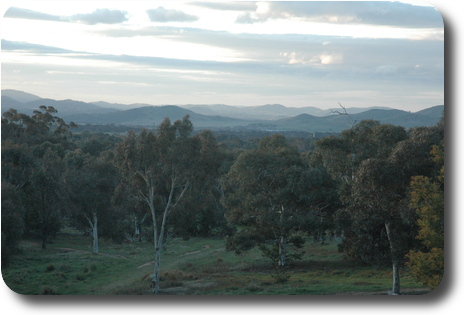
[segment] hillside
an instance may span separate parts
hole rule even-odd
[[[117,124],[131,126],[138,126],[153,127],[160,124],[164,118],[168,118],[172,121],[182,119],[185,115],[189,115],[191,120],[195,127],[200,128],[209,128],[230,127],[247,125],[250,122],[226,117],[201,115],[189,110],[177,106],[169,105],[165,106],[149,106],[104,114],[81,114],[68,116],[67,119],[78,124]]]
[[[1,91],[1,96],[5,96],[22,103],[25,103],[41,99],[39,96],[21,91],[10,89],[6,89]]]
[[[370,119],[379,121],[380,123],[398,125],[407,128],[422,126],[431,126],[436,124],[440,118],[443,111],[444,106],[436,106],[417,113],[406,112],[406,111],[390,109],[391,110],[373,109],[356,114],[344,115],[339,114],[322,117],[317,117],[305,114],[300,115],[291,118],[279,120],[274,123],[277,129],[306,131],[333,132],[340,132],[345,129],[349,128],[354,124],[362,120]]]
[[[259,106],[240,107],[220,104],[212,105],[191,105],[177,106],[173,105],[155,106],[144,104],[133,104],[129,105],[100,102],[89,103],[73,100],[62,100],[44,99],[29,93],[12,90],[2,90],[2,113],[12,108],[30,115],[42,105],[55,107],[58,111],[58,115],[68,122],[72,121],[78,124],[87,124],[100,125],[111,124],[129,126],[152,127],[159,125],[166,116],[172,121],[181,119],[187,114],[197,129],[239,129],[269,131],[339,132],[364,119],[371,119],[390,124],[399,125],[407,128],[419,126],[430,126],[436,124],[442,115],[445,106],[441,105],[428,108],[415,113],[394,109],[377,107],[363,108],[346,108],[348,115],[342,115],[332,110],[324,110],[314,107],[293,108],[277,104],[270,104]]]

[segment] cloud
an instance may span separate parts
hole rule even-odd
[[[69,54],[74,52],[72,51],[56,47],[34,44],[23,42],[19,42],[6,40],[2,39],[1,44],[2,50],[7,51],[21,51],[32,52],[42,54]]]
[[[116,24],[124,22],[128,20],[126,11],[105,9],[98,9],[93,12],[88,14],[77,14],[69,17],[70,20],[92,25],[97,24]]]
[[[35,11],[31,10],[14,7],[12,7],[8,9],[4,15],[4,17],[9,18],[18,18],[35,20],[54,21],[63,21],[63,19],[58,16],[48,14]]]
[[[254,11],[258,8],[256,2],[237,1],[239,2],[194,2],[189,4],[194,5],[211,9],[227,11]]]
[[[151,9],[146,11],[149,17],[150,21],[155,22],[160,22],[164,23],[167,22],[191,22],[199,20],[197,16],[187,14],[182,11],[173,9],[169,10],[163,7],[159,7],[156,9]]]
[[[381,65],[383,66],[378,66],[375,71],[375,73],[380,74],[388,75],[391,74],[395,74],[397,71],[397,66],[391,65]]]
[[[443,28],[443,21],[439,12],[434,7],[416,6],[409,4],[397,2],[367,1],[331,1],[323,2],[317,1],[313,2],[299,1],[273,1],[257,8],[256,12],[243,14],[238,17],[236,23],[253,23],[266,21],[270,19],[291,18],[303,19],[316,22],[320,22],[342,24],[360,24],[379,25],[399,27],[424,28]]]
[[[35,20],[53,21],[66,22],[76,22],[88,24],[114,24],[121,23],[128,20],[126,11],[115,10],[105,9],[98,9],[91,13],[87,14],[78,14],[70,16],[57,16],[26,9],[12,7],[6,12],[4,16],[8,18],[19,18]]]

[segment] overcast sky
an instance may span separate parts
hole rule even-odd
[[[360,2],[194,2],[160,1],[15,1],[2,18],[2,89],[16,89],[49,98],[125,103],[172,104],[222,104],[247,106],[277,103],[291,107],[314,106],[326,109],[337,107],[339,102],[347,107],[385,106],[413,111],[444,103],[444,33],[442,16],[434,7],[403,2],[364,1]]]

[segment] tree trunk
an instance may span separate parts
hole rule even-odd
[[[47,239],[48,217],[49,217],[45,206],[45,195],[42,191],[41,196],[41,205],[42,225],[41,229],[42,235],[42,244],[41,249],[45,250],[46,248]]]
[[[94,254],[98,254],[99,250],[98,239],[98,219],[97,214],[96,212],[92,212],[92,220],[86,215],[85,217],[87,220],[92,230],[92,235],[93,243],[92,241],[93,252]]]
[[[44,228],[43,227],[42,236],[42,242],[41,249],[45,250],[46,248],[47,236]]]
[[[94,211],[92,215],[93,217],[92,231],[93,239],[93,252],[94,254],[98,254],[99,252],[98,233],[98,225],[97,227],[98,222],[97,213],[95,212]]]
[[[141,229],[142,221],[140,220],[138,215],[134,215],[134,233],[132,239],[133,243],[134,241],[141,242]]]
[[[279,242],[279,258],[278,265],[279,267],[283,267],[286,266],[287,261],[286,256],[286,238],[283,236],[281,236]]]
[[[393,234],[391,230],[391,227],[390,222],[386,222],[385,225],[386,230],[390,246],[392,261],[392,262],[393,284],[391,293],[392,295],[396,295],[400,294],[400,280],[399,265],[399,261],[397,253],[397,249],[395,243]]]
[[[283,228],[284,212],[285,210],[283,206],[281,206],[280,216],[281,232],[280,238],[279,241],[279,254],[278,267],[282,267],[286,266],[287,261],[286,256],[286,238],[284,235]]]
[[[151,179],[144,177],[148,188],[149,193],[148,198],[146,195],[144,198],[148,205],[149,206],[153,221],[153,233],[154,243],[155,261],[154,272],[151,276],[153,285],[153,292],[158,295],[159,289],[160,278],[161,262],[161,252],[163,245],[163,240],[165,228],[166,220],[169,213],[171,209],[176,207],[177,204],[182,198],[189,186],[187,182],[182,191],[175,202],[173,202],[173,198],[176,185],[176,179],[174,176],[171,180],[171,184],[169,196],[165,206],[159,234],[154,202],[155,192],[155,186]]]
[[[161,246],[158,246],[155,250],[155,259],[154,274],[152,275],[153,289],[154,294],[156,294],[156,296],[159,292],[160,278],[161,264]]]

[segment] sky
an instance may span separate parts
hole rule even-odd
[[[444,104],[444,21],[436,8],[420,2],[345,1],[217,2],[144,1],[36,1],[14,1],[5,11],[1,24],[1,88],[20,90],[46,98],[78,100],[88,102],[102,101],[127,104],[142,103],[155,105],[218,104],[245,106],[280,104],[290,107],[314,106],[324,109],[338,107],[338,102],[347,107],[386,106],[415,112],[428,107]]]

